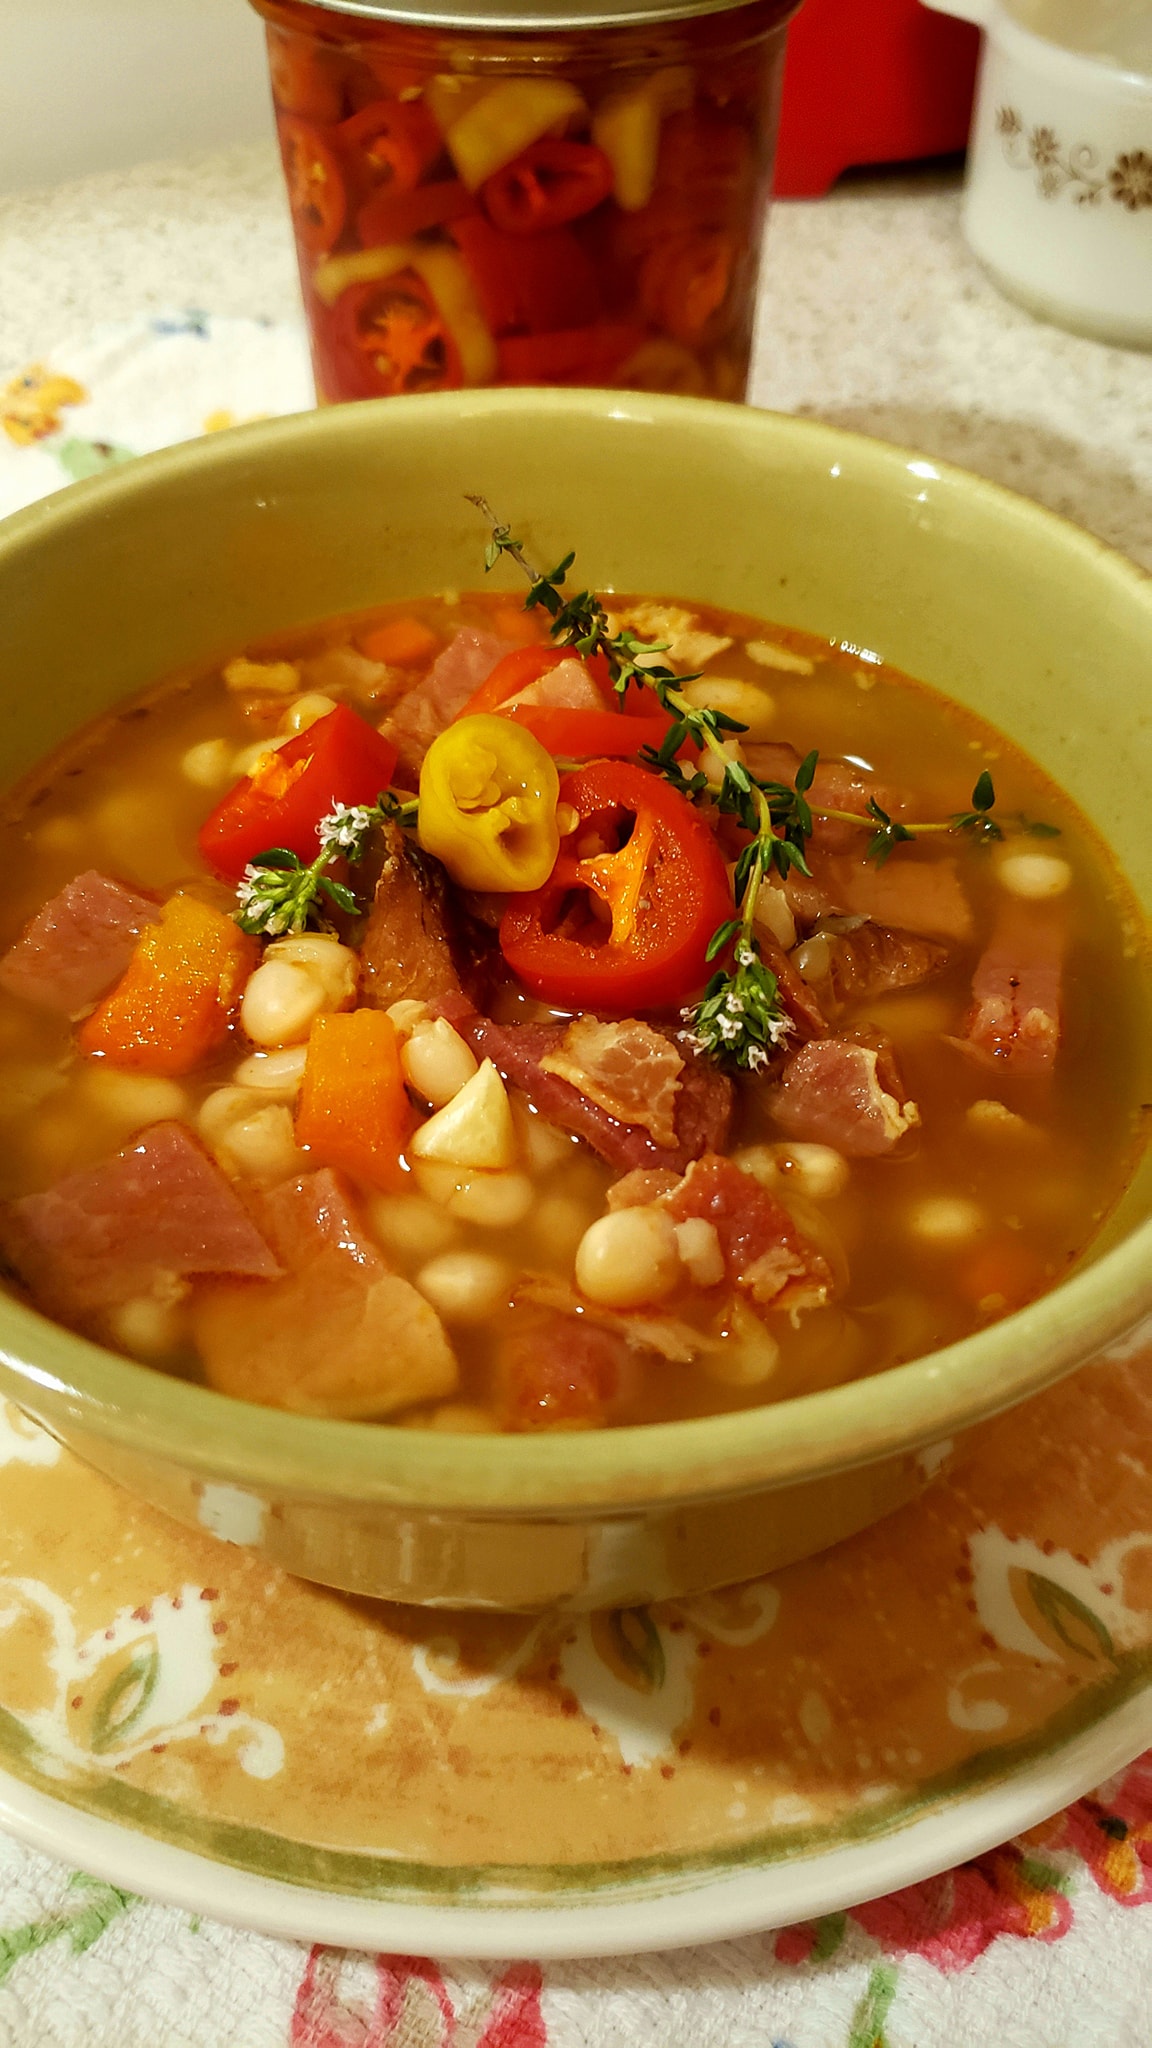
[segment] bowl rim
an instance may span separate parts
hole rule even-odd
[[[0,1389],[51,1428],[63,1399],[74,1431],[116,1443],[126,1453],[296,1496],[470,1511],[482,1518],[682,1503],[778,1486],[917,1450],[1018,1402],[1131,1332],[1152,1308],[1152,1225],[1150,1218],[1114,1247],[1020,1311],[952,1345],[863,1380],[719,1415],[582,1433],[502,1435],[498,1461],[489,1435],[453,1435],[377,1422],[337,1421],[259,1407],[113,1354],[9,1296],[0,1298]],[[847,462],[891,484],[899,472],[930,481],[943,494],[1040,534],[1146,614],[1152,640],[1152,575],[1093,535],[1027,498],[945,461],[819,421],[716,401],[614,391],[541,389],[474,391],[375,401],[260,421],[137,458],[130,465],[61,490],[0,522],[0,565],[40,544],[198,470],[235,468],[251,480],[253,456],[271,457],[313,436],[361,441],[367,411],[398,425],[416,408],[422,429],[505,414],[576,415],[605,426],[615,419],[708,433],[753,435],[810,467],[813,453],[830,468]]]

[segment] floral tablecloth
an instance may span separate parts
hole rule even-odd
[[[1026,1836],[941,1877],[815,1923],[693,1950],[605,1962],[467,1964],[305,1947],[210,1922],[65,1868],[0,1835],[0,2048],[635,2048],[1083,2048],[1148,2048],[1152,2026],[1152,1751],[1110,1783]],[[256,417],[295,411],[312,403],[303,331],[295,326],[180,312],[96,332],[86,348],[26,365],[0,388],[0,515],[149,449]]]

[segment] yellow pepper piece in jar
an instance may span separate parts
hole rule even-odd
[[[442,861],[453,879],[466,888],[525,893],[543,885],[552,871],[560,847],[557,820],[558,775],[554,761],[535,737],[511,720],[481,713],[460,718],[434,740],[421,769],[419,796],[419,841],[424,850]]]
[[[557,125],[588,114],[581,92],[568,82],[558,78],[508,80],[493,87],[465,111],[447,131],[446,144],[463,182],[471,190],[476,191],[489,177]]]
[[[693,91],[692,76],[687,67],[671,66],[658,71],[638,87],[607,95],[597,108],[592,120],[592,139],[608,157],[613,168],[615,200],[624,211],[638,211],[651,199],[656,179],[662,122],[668,113],[691,106]]]

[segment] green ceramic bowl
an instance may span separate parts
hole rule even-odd
[[[591,584],[696,596],[870,648],[1006,728],[1107,831],[1144,906],[1152,894],[1148,691],[1152,662],[1152,584],[1123,559],[1035,506],[974,478],[862,438],[744,408],[621,393],[505,391],[388,401],[262,424],[182,446],[51,498],[0,527],[0,777],[8,783],[81,722],[168,671],[328,614],[478,581],[480,530],[463,492],[481,491],[514,520],[540,560],[574,547]],[[445,1606],[616,1605],[733,1582],[823,1547],[900,1503],[925,1482],[954,1434],[1089,1360],[1152,1309],[1152,1172],[1147,1161],[1100,1240],[1072,1277],[1036,1304],[962,1343],[864,1382],[718,1418],[573,1436],[461,1437],[304,1419],[248,1406],[105,1353],[14,1302],[0,1299],[0,1388],[94,1465],[168,1511],[334,1587]]]

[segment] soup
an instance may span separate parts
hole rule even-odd
[[[681,599],[571,594],[562,569],[540,577],[500,528],[493,543],[532,577],[527,607],[505,593],[447,593],[317,625],[166,682],[79,735],[14,795],[0,829],[6,891],[0,988],[3,1237],[12,1278],[45,1313],[129,1355],[246,1400],[299,1411],[450,1430],[576,1429],[672,1419],[779,1400],[882,1370],[976,1331],[1054,1285],[1093,1238],[1131,1173],[1141,1136],[1140,921],[1090,823],[1005,736],[865,651]]]

